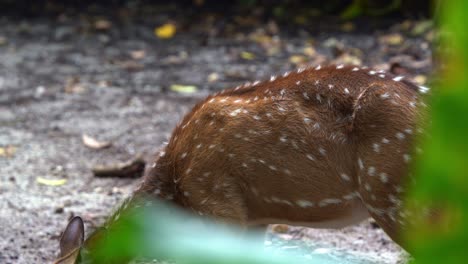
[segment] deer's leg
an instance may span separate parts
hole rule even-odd
[[[186,185],[192,187],[189,193],[194,193],[188,198],[189,205],[193,210],[198,212],[198,214],[210,217],[220,224],[225,224],[237,226],[244,230],[247,230],[247,211],[243,197],[235,184],[223,185],[222,180],[212,180],[212,186],[204,186],[205,188],[200,187],[196,182]],[[202,192],[199,190],[205,190]]]
[[[396,141],[403,141],[398,139],[393,139],[393,144],[380,145],[377,153],[375,145],[368,147],[362,147],[364,150],[359,153],[370,153],[358,158],[358,173],[359,193],[363,202],[370,214],[376,221],[393,240],[402,246],[401,234],[409,219],[408,214],[403,211],[403,206],[404,192],[407,178],[408,164],[404,160],[404,153],[409,150],[402,144]]]
[[[371,85],[363,90],[355,103],[353,134],[357,143],[356,170],[358,190],[362,200],[370,214],[391,238],[402,246],[401,233],[410,218],[402,210],[405,187],[408,180],[409,163],[412,159],[413,134],[416,130],[418,118],[417,109],[409,104],[417,98],[417,92],[411,87],[401,85],[393,87],[391,93],[383,85]]]

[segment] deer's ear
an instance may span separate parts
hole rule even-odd
[[[84,227],[83,220],[77,216],[71,219],[62,235],[60,242],[60,257],[69,256],[75,251],[79,253],[79,248],[83,245],[84,237]]]

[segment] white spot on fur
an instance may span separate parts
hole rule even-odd
[[[360,170],[364,169],[364,165],[362,160],[359,158],[358,159],[358,163]]]
[[[341,199],[333,198],[326,198],[328,199],[324,199],[320,201],[318,205],[320,206],[318,207],[323,207],[330,204],[337,204],[341,203]]]
[[[374,143],[373,146],[374,152],[379,153],[380,151],[380,145],[376,143]]]
[[[315,161],[315,160],[314,156],[310,154],[306,154],[306,157],[310,160]]]
[[[319,149],[320,155],[321,153],[324,157],[326,154],[326,150],[324,148],[320,147]]]
[[[388,181],[388,175],[385,173],[383,172],[379,174],[379,177],[382,183],[387,183]]]
[[[299,206],[303,208],[312,207],[313,207],[314,204],[311,202],[307,200],[298,200],[297,199],[296,204]]]
[[[364,187],[366,190],[366,191],[370,192],[372,190],[371,186],[367,183],[366,184],[365,182]]]
[[[237,109],[231,112],[230,115],[232,116],[236,116],[243,110],[240,108],[238,109]]]
[[[320,94],[316,94],[316,98],[321,104],[321,101],[322,103],[321,98]]]
[[[389,93],[387,92],[379,96],[383,99],[386,99],[390,97]]]
[[[343,196],[343,199],[346,200],[351,200],[360,196],[359,195],[357,192],[353,192],[351,193],[350,193],[346,195]]]
[[[425,94],[429,92],[430,88],[423,86],[418,86],[420,92],[424,94]]]
[[[404,163],[409,163],[411,159],[411,156],[408,154],[404,154],[403,157],[404,161],[406,162]]]
[[[399,132],[397,134],[396,132],[396,137],[400,140],[401,140],[405,139],[405,135],[403,133]]]
[[[351,180],[349,176],[347,174],[343,173],[340,174],[340,175],[342,179],[346,181],[350,181]]]

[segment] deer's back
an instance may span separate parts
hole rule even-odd
[[[218,206],[224,202],[235,201],[252,220],[271,219],[286,219],[290,222],[305,222],[311,219],[318,222],[339,218],[354,217],[353,212],[362,210],[362,173],[363,160],[375,160],[375,166],[389,162],[404,164],[403,152],[407,152],[409,148],[406,140],[401,139],[399,134],[414,128],[417,117],[416,108],[410,102],[417,100],[417,92],[410,84],[393,80],[391,75],[349,67],[339,68],[329,67],[322,69],[311,69],[270,80],[231,89],[208,98],[194,108],[175,131],[168,148],[171,170],[181,192],[193,208]],[[389,166],[388,177],[393,177],[394,185],[400,184],[405,166]],[[386,140],[395,140],[394,146],[379,154],[384,147]],[[392,160],[392,155],[399,154],[401,160]],[[411,137],[405,134],[406,139]]]

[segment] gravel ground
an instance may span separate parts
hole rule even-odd
[[[181,12],[175,17],[170,17],[171,10],[153,8],[162,11],[138,16],[132,11],[123,18],[112,13],[105,17],[79,14],[64,14],[26,19],[7,17],[0,18],[0,148],[4,149],[0,157],[0,263],[49,263],[57,253],[59,236],[71,215],[82,215],[88,228],[101,222],[136,185],[139,180],[114,178],[95,178],[89,169],[94,165],[124,161],[140,153],[147,157],[162,145],[176,124],[194,103],[213,91],[232,86],[251,80],[267,78],[271,74],[278,74],[304,64],[343,62],[354,62],[405,74],[421,82],[431,70],[431,30],[416,32],[416,26],[424,27],[421,22],[396,18],[382,22],[366,21],[343,23],[332,20],[309,21],[307,25],[293,26],[260,19],[252,15],[254,26],[237,21],[235,16],[200,16],[198,20]],[[270,233],[270,241],[284,248],[297,240],[313,250],[337,249],[351,251],[374,263],[388,263],[403,262],[406,254],[369,220],[361,224],[340,230],[321,230],[293,227],[280,229]],[[177,25],[177,33],[169,39],[159,39],[154,33],[154,28],[170,21]],[[112,143],[111,147],[99,150],[88,149],[81,140],[83,134]],[[176,93],[169,88],[175,84],[196,86],[197,90],[191,94]],[[53,186],[39,183],[38,178],[67,180],[63,185]]]

